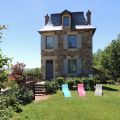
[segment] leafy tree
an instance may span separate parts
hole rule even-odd
[[[94,66],[99,69],[102,70],[102,65],[101,64],[103,52],[101,49],[97,49],[99,50],[97,52],[93,54],[93,66]]]
[[[93,63],[95,67],[103,71],[107,76],[108,77],[109,75],[109,79],[114,79],[112,80],[117,81],[118,78],[120,78],[120,35],[119,33],[117,39],[113,40],[110,44],[111,45],[109,45],[102,51],[103,50],[98,50],[97,52],[93,54]]]
[[[0,25],[0,30],[2,30],[7,29],[6,25]],[[0,41],[1,43],[1,39],[3,34],[4,33],[0,32]]]
[[[24,71],[25,65],[26,64],[22,63],[17,62],[17,64],[13,65],[11,69],[12,69],[12,72],[9,77],[10,79],[15,81],[18,85],[22,86],[25,82],[25,78]]]
[[[7,81],[7,76],[8,74],[6,69],[9,68],[9,65],[11,61],[11,59],[2,54],[1,48],[0,50],[0,91],[1,93],[1,88],[2,88],[6,87],[4,86],[4,82]],[[6,29],[5,28],[5,26],[1,26],[0,24],[0,30]],[[2,32],[0,32],[0,39],[2,38],[1,35],[2,37]]]
[[[32,78],[39,79],[41,78],[41,72],[40,68],[32,68],[30,69],[25,69],[25,74],[29,80],[29,78],[30,78],[34,79]]]
[[[102,65],[110,77],[111,78],[116,81],[117,81],[118,78],[120,78],[120,38],[115,39],[117,40],[113,40],[111,44],[107,47],[106,47],[102,56],[103,58],[101,62]]]

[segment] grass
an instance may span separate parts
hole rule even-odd
[[[103,96],[101,97],[94,96],[94,92],[93,91],[89,91],[87,92],[87,96],[83,97],[79,97],[77,93],[77,91],[71,91],[72,95],[72,97],[70,98],[64,98],[61,91],[58,91],[57,94],[50,96],[50,98],[44,101],[34,102],[28,105],[23,107],[23,112],[14,114],[14,119],[17,120],[120,120],[120,86],[109,85],[105,85],[105,90],[103,90]]]

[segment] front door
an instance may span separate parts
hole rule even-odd
[[[53,79],[53,60],[46,60],[46,80],[50,80]]]

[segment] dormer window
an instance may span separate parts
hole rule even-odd
[[[63,16],[63,26],[65,27],[69,27],[70,25],[70,20],[69,16]]]

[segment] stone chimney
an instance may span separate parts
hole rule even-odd
[[[87,18],[87,21],[90,26],[91,24],[91,11],[89,9],[86,14]]]
[[[46,13],[45,20],[45,25],[48,23],[49,19],[48,13],[47,15]]]

